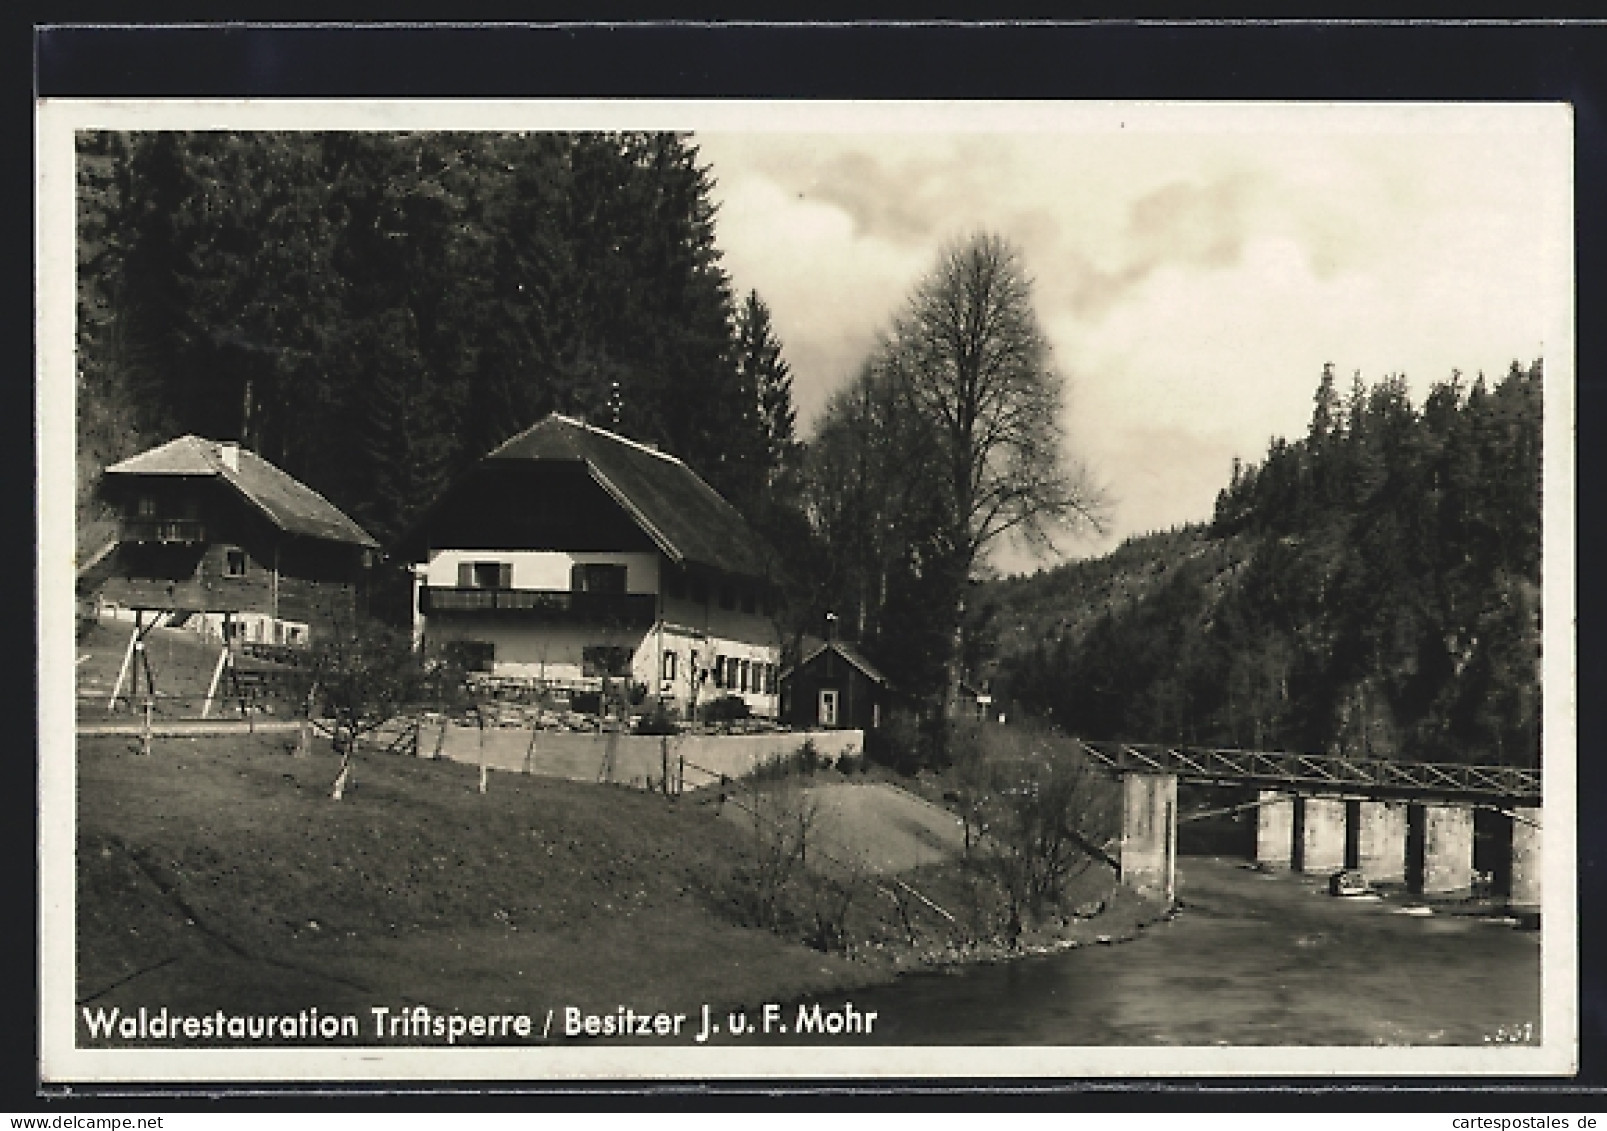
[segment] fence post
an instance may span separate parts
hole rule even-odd
[[[141,735],[141,755],[150,755],[152,748],[152,697],[147,693],[143,703],[143,721]]]
[[[483,796],[487,791],[487,769],[485,757],[485,725],[484,712],[477,706],[478,737],[479,777],[479,791]]]
[[[670,793],[669,774],[668,736],[661,736],[661,781],[662,791],[667,797]]]

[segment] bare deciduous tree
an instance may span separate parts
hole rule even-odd
[[[1086,473],[1066,458],[1061,424],[1063,379],[1051,367],[1049,346],[1032,305],[1032,283],[1014,246],[998,235],[982,232],[948,246],[916,289],[880,349],[877,364],[935,448],[936,489],[944,506],[939,539],[958,584],[954,597],[956,624],[964,584],[989,546],[1005,535],[1016,535],[1041,548],[1051,548],[1053,533],[1084,525],[1099,528],[1104,501]],[[948,663],[948,694],[952,703],[960,676],[957,638]]]

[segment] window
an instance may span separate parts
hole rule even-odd
[[[627,567],[622,564],[600,563],[578,563],[571,568],[571,590],[577,592],[612,594],[622,594],[626,593]]]
[[[719,603],[721,608],[729,610],[735,608],[735,596],[732,588],[728,585],[722,585],[719,590]]]
[[[667,650],[663,652],[662,665],[662,678],[666,681],[671,681],[676,678],[677,658],[677,653],[671,650]]]
[[[233,578],[243,578],[246,574],[246,555],[243,550],[235,548],[225,550],[225,576]]]
[[[143,494],[138,497],[137,504],[137,516],[141,518],[153,518],[157,512],[156,501],[154,496],[147,494]]]
[[[582,674],[587,677],[621,677],[630,676],[632,653],[630,648],[618,646],[583,646],[582,651]]]
[[[820,689],[819,697],[818,721],[820,726],[831,728],[837,726],[837,715],[838,693],[836,689]]]
[[[492,671],[494,666],[495,652],[495,643],[475,640],[458,640],[445,642],[442,649],[449,662],[454,662],[465,671]]]
[[[727,657],[723,655],[716,655],[714,663],[714,681],[717,688],[724,688],[727,686],[726,675],[726,667]]]
[[[776,693],[776,665],[768,663],[764,665],[764,693],[772,695]]]
[[[458,566],[458,587],[463,588],[494,589],[511,589],[511,563],[503,563],[494,562],[460,562]]]
[[[742,660],[740,663],[740,673],[739,677],[740,689],[743,693],[748,692],[751,687],[750,674],[751,664],[749,660]]]

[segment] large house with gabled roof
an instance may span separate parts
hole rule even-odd
[[[168,623],[183,622],[217,635],[286,646],[308,645],[324,632],[353,625],[363,599],[363,581],[379,547],[375,540],[323,496],[239,443],[185,435],[104,469],[97,491],[118,515],[115,535],[79,567],[79,591],[106,606],[163,614]]]
[[[499,677],[580,692],[625,684],[687,716],[712,700],[736,695],[755,716],[776,716],[780,634],[774,616],[778,598],[772,554],[735,508],[677,457],[577,419],[555,413],[497,447],[441,494],[395,547],[395,556],[415,564],[415,636],[426,651],[454,654],[468,666]]]

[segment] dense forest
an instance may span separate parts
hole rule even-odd
[[[387,542],[447,481],[502,440],[555,410],[578,414],[678,454],[737,504],[755,512],[793,449],[790,383],[761,298],[735,298],[715,244],[712,182],[689,137],[673,134],[528,133],[90,132],[78,136],[78,459],[81,525],[94,526],[93,487],[102,466],[185,431],[240,440],[320,491]]]
[[[1451,380],[1435,385],[1416,409],[1399,377],[1339,393],[1330,368],[1322,375],[1309,432],[1297,441],[1275,440],[1259,465],[1235,466],[1210,523],[1132,540],[1111,556],[984,587],[971,635],[996,660],[998,689],[1016,704],[1084,737],[1348,753],[1359,756],[1536,765],[1539,750],[1541,364],[1516,365],[1498,382]]]

